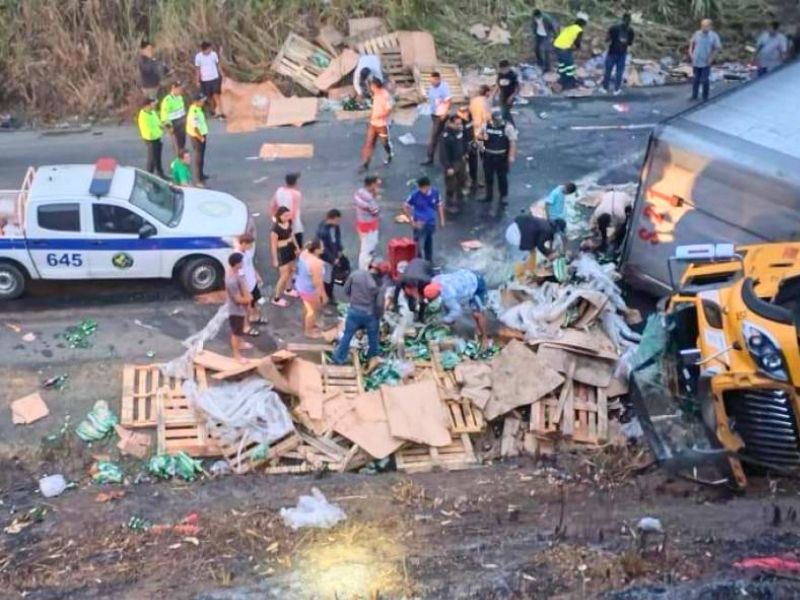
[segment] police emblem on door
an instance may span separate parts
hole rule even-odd
[[[126,253],[116,253],[112,258],[112,263],[116,268],[121,269],[127,269],[133,266],[134,262],[132,257]]]

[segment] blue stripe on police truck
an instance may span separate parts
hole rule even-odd
[[[218,237],[167,237],[163,238],[124,238],[120,239],[108,238],[77,239],[73,238],[54,238],[0,239],[0,250],[59,250],[114,251],[186,250],[217,249],[229,248],[230,244]]]

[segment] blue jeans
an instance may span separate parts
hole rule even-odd
[[[435,223],[424,223],[420,229],[414,228],[413,231],[413,238],[417,245],[418,252],[418,256],[423,257],[426,261],[432,262],[433,250],[433,235],[436,229]]]
[[[334,362],[338,364],[344,364],[347,360],[349,353],[351,341],[356,332],[360,329],[365,329],[367,333],[368,343],[367,359],[371,358],[379,354],[379,321],[377,317],[357,309],[350,308],[347,313],[343,335],[334,353],[333,358]]]
[[[701,85],[702,87],[702,98],[704,101],[708,99],[709,95],[710,83],[709,78],[710,76],[711,66],[705,67],[694,67],[693,70],[694,76],[692,92],[692,99],[696,101]]]
[[[623,77],[625,69],[626,59],[627,53],[617,54],[612,54],[608,53],[606,57],[605,64],[605,71],[602,85],[605,90],[609,90],[612,71],[616,68],[615,79],[615,91],[621,89]]]

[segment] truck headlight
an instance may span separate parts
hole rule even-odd
[[[750,322],[744,321],[742,332],[750,355],[756,364],[760,372],[774,379],[782,381],[789,381],[781,349],[778,343],[770,334]]]

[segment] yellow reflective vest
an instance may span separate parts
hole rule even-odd
[[[162,127],[160,119],[156,111],[148,108],[144,108],[139,111],[137,120],[140,134],[143,140],[148,141],[152,141],[160,139],[162,136]]]
[[[561,50],[568,50],[572,49],[576,41],[583,30],[581,26],[576,23],[562,29],[560,33],[556,38],[554,42],[554,47]]]
[[[186,116],[186,111],[184,99],[182,96],[176,96],[168,93],[162,100],[160,107],[160,115],[162,122],[167,123],[182,118]]]
[[[194,103],[190,105],[187,118],[186,132],[190,137],[197,138],[205,137],[208,133],[206,117],[203,108],[199,105]]]

